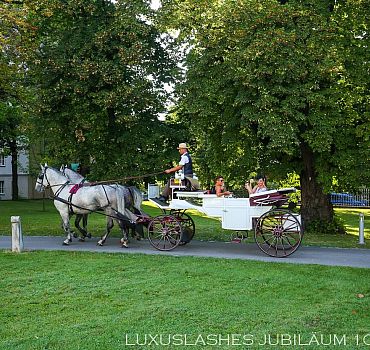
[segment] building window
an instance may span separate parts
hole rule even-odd
[[[0,181],[0,194],[4,194],[4,181]]]
[[[0,166],[5,166],[5,156],[1,154],[0,155]]]

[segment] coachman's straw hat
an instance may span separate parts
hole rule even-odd
[[[188,147],[186,143],[180,143],[177,149],[188,149]]]

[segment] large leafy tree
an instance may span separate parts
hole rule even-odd
[[[26,145],[24,141],[25,130],[23,122],[23,119],[26,96],[25,81],[26,68],[24,64],[24,54],[29,42],[26,38],[29,38],[32,34],[32,28],[27,24],[26,17],[26,13],[23,1],[8,0],[0,2],[0,105],[0,149],[4,154],[12,156],[12,200],[18,200],[18,153],[20,149]]]
[[[369,1],[356,0],[343,2],[317,1],[280,1],[272,0],[198,1],[196,7],[193,1],[173,1],[163,2],[163,14],[179,32],[179,40],[183,40],[189,47],[186,63],[187,73],[185,82],[178,91],[180,96],[179,113],[191,121],[208,174],[221,173],[232,181],[243,181],[251,171],[262,171],[270,178],[282,177],[293,170],[300,175],[302,194],[302,216],[306,223],[318,219],[329,221],[333,220],[333,211],[327,194],[335,177],[343,188],[369,183],[369,133],[368,86],[369,80],[368,29],[364,13],[368,13]]]
[[[179,136],[177,126],[159,121],[158,116],[163,110],[167,99],[165,85],[171,82],[176,72],[175,55],[171,49],[171,38],[161,34],[153,23],[154,12],[150,7],[150,2],[143,0],[123,1],[95,0],[43,0],[31,4],[31,21],[37,28],[37,39],[39,47],[29,65],[39,90],[39,95],[33,121],[39,134],[45,138],[48,155],[56,162],[80,161],[84,164],[91,163],[92,174],[96,179],[118,178],[123,176],[147,173],[163,168],[163,164],[167,158],[166,150],[176,144]]]

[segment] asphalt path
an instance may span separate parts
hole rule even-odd
[[[342,266],[370,268],[370,249],[352,248],[354,249],[340,248],[308,247],[302,246],[293,254],[286,258],[273,258],[266,255],[260,251],[256,244],[251,243],[251,239],[240,243],[226,242],[208,242],[193,240],[189,244],[178,247],[171,251],[163,252],[154,249],[146,239],[139,241],[132,240],[129,248],[121,248],[118,238],[109,238],[103,247],[97,246],[97,238],[87,239],[86,242],[80,242],[76,239],[68,246],[62,246],[63,237],[29,236],[23,236],[24,251],[44,250],[101,252],[110,253],[163,255],[181,257],[186,256],[249,260],[284,263],[307,264],[314,264],[332,266]],[[7,250],[11,250],[11,236],[0,236],[0,249]]]

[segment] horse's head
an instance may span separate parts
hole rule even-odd
[[[40,165],[41,169],[41,171],[38,176],[36,180],[35,190],[38,192],[42,192],[47,186],[48,185],[47,180],[46,172],[47,168],[47,164],[44,165],[46,166]]]
[[[49,187],[53,189],[53,191],[69,183],[69,179],[58,170],[54,168],[50,167],[45,164],[46,165],[41,165],[41,172],[38,176],[37,180],[36,181],[35,190],[39,192],[41,192],[47,188]]]

